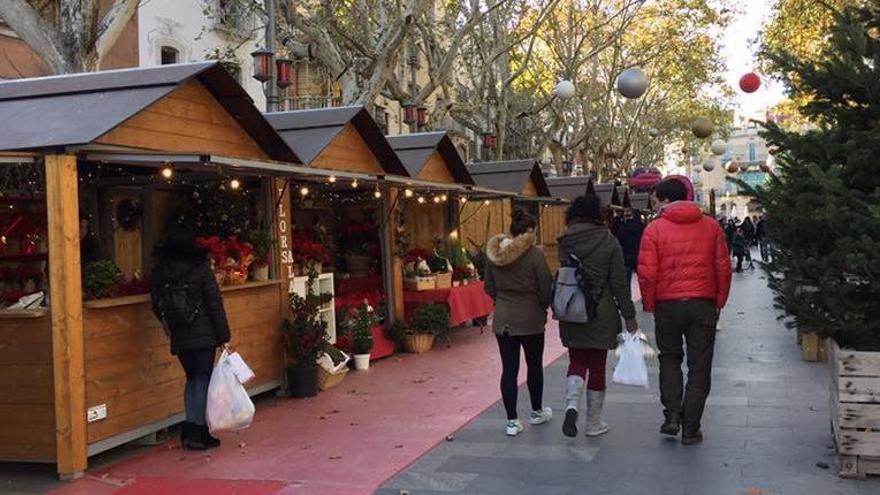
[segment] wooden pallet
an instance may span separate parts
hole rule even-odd
[[[810,362],[827,362],[827,337],[820,336],[814,332],[803,332],[801,336],[802,360]]]
[[[840,349],[835,341],[828,339],[826,344],[832,376],[831,385],[831,407],[832,427],[835,443],[839,457],[840,477],[864,478],[869,475],[880,475],[880,352],[862,352]]]

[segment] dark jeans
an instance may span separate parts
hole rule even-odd
[[[501,390],[508,420],[517,419],[517,380],[520,362],[520,346],[523,349],[527,366],[527,383],[530,395],[532,411],[542,410],[543,376],[542,358],[544,347],[544,333],[540,334],[523,336],[496,335],[502,362]]]
[[[690,299],[688,300],[658,302],[655,314],[656,338],[659,351],[661,399],[666,417],[680,418],[684,433],[693,433],[699,429],[702,416],[711,385],[711,370],[716,332],[717,314],[714,301],[703,299]],[[688,374],[688,379],[683,399],[683,383],[682,364],[684,356],[682,338],[686,341]]]
[[[206,425],[205,416],[208,388],[213,368],[215,353],[215,347],[188,350],[180,352],[177,356],[184,370],[186,377],[184,399],[186,414],[186,421],[200,425]]]

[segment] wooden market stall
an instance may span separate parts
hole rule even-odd
[[[342,107],[271,113],[265,116],[289,146],[316,175],[310,180],[294,181],[290,202],[292,227],[297,234],[309,238],[305,242],[322,244],[334,255],[330,264],[323,266],[319,280],[327,280],[323,290],[341,302],[375,293],[398,294],[385,280],[381,253],[353,248],[369,242],[377,250],[389,240],[383,241],[387,214],[389,190],[380,184],[382,178],[389,176],[407,177],[408,172],[382,133],[378,125],[363,106]],[[384,337],[381,327],[375,327],[374,332],[375,342],[371,358],[375,359],[387,356],[393,351],[393,344]],[[335,338],[336,317],[331,314],[336,302],[330,301],[325,316],[331,336]],[[357,231],[359,226],[369,226],[369,232]],[[301,194],[304,186],[309,188],[308,194]]]
[[[46,289],[48,304],[21,310],[0,309],[0,407],[0,456],[3,460],[55,462],[62,477],[78,477],[87,467],[87,457],[183,420],[183,371],[168,349],[167,338],[151,312],[148,294],[84,300],[81,242],[79,210],[92,213],[85,217],[100,227],[97,239],[135,282],[150,269],[149,252],[161,236],[161,225],[177,175],[195,180],[200,173],[228,180],[223,174],[278,172],[286,166],[272,160],[297,163],[298,158],[270,126],[238,83],[217,63],[196,63],[1,82],[0,87],[0,120],[13,123],[0,134],[0,150],[32,153],[4,160],[8,171],[28,170],[28,208],[35,208],[45,227],[27,245],[46,261],[39,266],[44,273],[37,289]],[[283,365],[279,333],[283,294],[280,280],[245,282],[222,288],[233,336],[232,345],[241,350],[258,377],[247,385],[252,394],[277,386]],[[26,255],[13,251],[0,255],[0,264]],[[277,195],[270,193],[254,201],[272,205]],[[161,166],[173,171],[175,179],[157,174]]]

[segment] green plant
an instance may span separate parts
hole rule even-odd
[[[384,336],[395,343],[395,349],[398,349],[402,346],[405,334],[409,332],[410,330],[407,324],[402,320],[397,320],[392,323],[384,325]]]
[[[315,278],[310,278],[307,284],[307,293],[305,297],[295,294],[290,294],[289,303],[292,317],[282,322],[282,334],[285,346],[288,367],[312,368],[317,365],[316,361],[324,351],[326,340],[326,331],[327,323],[319,316],[319,309],[326,301],[326,295],[316,295],[313,290]]]
[[[455,243],[451,248],[450,262],[454,268],[456,268],[468,266],[471,261],[466,249],[459,243]]]
[[[112,290],[116,284],[120,273],[120,270],[114,262],[109,260],[103,260],[99,261],[94,261],[86,264],[83,270],[82,281],[83,294],[85,299],[95,299],[108,297],[112,295]]]
[[[432,273],[444,273],[449,271],[449,260],[443,255],[436,250],[434,250],[432,254],[427,261],[429,267]]]
[[[254,264],[263,265],[268,264],[269,255],[275,243],[272,235],[268,230],[250,230],[247,235],[247,240],[253,245],[257,259]]]
[[[419,306],[414,313],[410,326],[413,333],[432,333],[436,335],[443,335],[448,331],[449,321],[449,314],[447,306],[443,304],[428,303]]]
[[[368,354],[372,349],[374,341],[372,333],[372,329],[375,325],[377,321],[375,314],[369,305],[363,304],[357,308],[355,314],[352,318],[350,325],[352,338],[353,354]]]
[[[342,363],[346,360],[344,353],[339,349],[328,341],[325,340],[323,349],[323,353],[327,354],[330,358],[334,365],[338,365]]]

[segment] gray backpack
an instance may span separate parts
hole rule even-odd
[[[599,301],[603,295],[600,291],[598,299],[594,297],[592,287],[587,278],[581,260],[573,254],[569,254],[571,262],[560,267],[553,284],[551,309],[553,318],[562,322],[585,324],[595,319]]]

